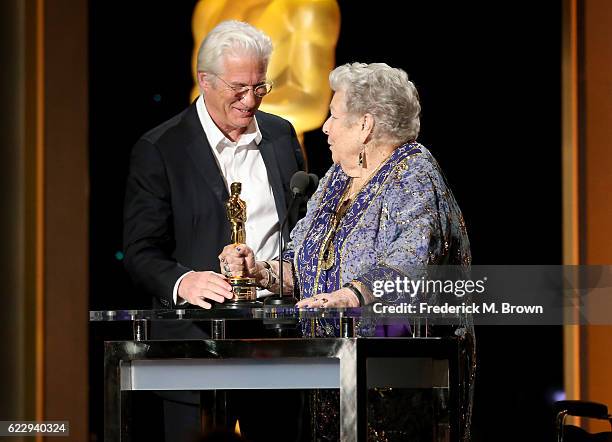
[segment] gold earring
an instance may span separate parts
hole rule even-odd
[[[358,160],[358,165],[361,169],[363,167],[365,156],[365,145],[364,145],[361,152],[359,153]]]

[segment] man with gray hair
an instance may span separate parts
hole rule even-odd
[[[243,183],[241,197],[247,204],[247,244],[263,259],[277,257],[279,221],[285,217],[290,196],[288,184],[292,175],[305,166],[293,125],[284,119],[258,110],[262,100],[273,88],[265,75],[272,49],[271,38],[252,26],[238,21],[226,21],[215,27],[203,41],[198,54],[197,79],[201,94],[187,109],[144,135],[133,148],[127,185],[124,212],[124,240],[125,266],[136,285],[153,297],[153,308],[209,308],[232,297],[231,288],[225,276],[217,272],[220,266],[218,255],[230,240],[230,225],[226,216],[225,204],[229,197],[229,186],[235,181]],[[178,321],[172,324],[153,322],[151,334],[154,339],[206,338],[209,331],[187,321]],[[290,214],[286,237],[297,219],[297,212]],[[187,401],[183,396],[175,402],[197,403],[194,393]],[[181,440],[180,435],[173,431],[171,440]]]

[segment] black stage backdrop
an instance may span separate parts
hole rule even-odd
[[[562,259],[561,154],[561,1],[442,2],[382,0],[371,2],[340,1],[342,25],[336,53],[337,64],[349,62],[384,62],[407,71],[420,93],[422,108],[420,141],[429,148],[441,164],[466,218],[475,264],[560,264]],[[130,308],[146,305],[148,300],[134,293],[122,265],[122,204],[130,150],[141,134],[181,111],[190,103],[192,50],[191,15],[195,0],[175,2],[90,2],[90,166],[91,188],[90,231],[91,309]],[[481,327],[477,329],[478,367],[473,432],[475,441],[546,440],[552,437],[551,403],[555,393],[562,389],[562,331],[560,327]],[[92,331],[92,389],[91,434],[101,441],[101,339],[121,336],[117,329]],[[321,176],[332,162],[323,134],[316,130],[304,136],[312,171]]]

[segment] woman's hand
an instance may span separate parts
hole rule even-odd
[[[251,277],[255,277],[258,269],[255,263],[255,257],[252,249],[245,244],[231,244],[226,246],[225,246],[222,252],[219,256],[221,272],[224,275],[228,277],[236,276]]]
[[[326,293],[318,294],[312,297],[303,299],[296,304],[295,308],[326,308],[359,307],[359,301],[355,294],[349,289],[343,288],[328,294]]]

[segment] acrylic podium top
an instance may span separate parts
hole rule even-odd
[[[156,321],[171,320],[224,320],[283,319],[304,319],[327,318],[331,319],[346,318],[355,318],[367,316],[365,309],[355,308],[321,309],[298,309],[291,307],[245,307],[241,308],[214,308],[209,310],[201,309],[145,310],[101,310],[88,312],[90,322],[105,321],[131,321],[143,319]]]

